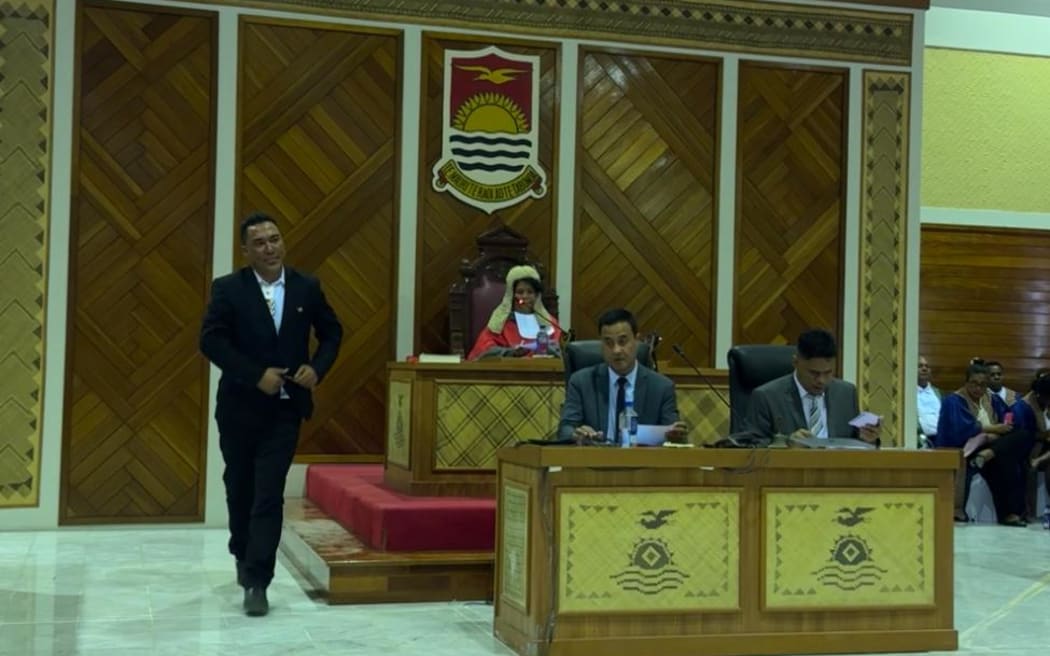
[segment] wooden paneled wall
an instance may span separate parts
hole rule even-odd
[[[469,39],[434,34],[423,34],[423,63],[421,127],[419,149],[420,154],[416,294],[416,351],[447,353],[449,349],[447,332],[449,287],[460,278],[459,269],[462,258],[473,260],[477,253],[475,238],[489,228],[502,223],[529,238],[529,251],[545,268],[555,287],[559,286],[558,273],[552,270],[555,258],[553,241],[557,187],[556,157],[558,73],[557,66],[557,46],[534,42],[511,42],[486,38]],[[539,114],[539,161],[547,173],[547,193],[541,198],[527,200],[489,215],[454,198],[451,194],[435,191],[432,186],[432,167],[440,158],[442,151],[442,103],[444,84],[444,56],[446,50],[476,50],[495,44],[507,52],[540,57]]]
[[[842,339],[843,248],[846,157],[847,71],[803,69],[744,62],[740,67],[739,92],[737,178],[737,209],[734,338],[735,344],[794,343],[800,333],[811,327],[823,327]]]
[[[720,64],[713,61],[691,58],[583,50],[581,54],[580,97],[573,283],[573,326],[581,338],[597,337],[596,319],[606,309],[625,306],[637,315],[642,332],[657,330],[668,344],[680,343],[696,364],[709,365],[713,362],[716,249],[716,178]]]
[[[319,276],[329,301],[345,327],[340,358],[317,391],[315,416],[302,427],[298,453],[301,458],[315,455],[382,454],[387,361],[393,359],[396,309],[398,129],[400,118],[400,45],[398,33],[322,24],[284,23],[255,18],[241,20],[240,33],[238,216],[224,218],[236,232],[239,218],[259,209],[275,217],[286,241],[288,265]]]
[[[1015,390],[1027,390],[1036,369],[1050,366],[1050,232],[1045,231],[925,225],[921,229],[919,353],[927,358],[933,369],[933,383],[943,390],[955,390],[961,385],[967,364],[973,356],[1003,362],[1005,384]]]
[[[203,516],[208,364],[197,352],[198,332],[210,278],[214,165],[216,14],[85,2],[80,4],[72,217],[67,367],[61,483],[60,520],[64,523],[200,520]]]

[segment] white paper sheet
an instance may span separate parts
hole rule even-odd
[[[658,425],[649,425],[639,424],[635,444],[641,446],[662,446],[666,439],[666,434],[673,426],[666,425],[662,426]]]
[[[850,425],[858,428],[862,428],[868,426],[875,426],[879,424],[882,417],[866,411],[863,411],[856,417],[849,422]]]

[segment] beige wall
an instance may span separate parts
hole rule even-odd
[[[923,117],[922,183],[923,220],[936,223],[1050,229],[1050,113],[1050,5],[1041,2],[1045,15],[1014,14],[935,7],[927,14]],[[973,2],[966,5],[999,7],[1006,4]]]

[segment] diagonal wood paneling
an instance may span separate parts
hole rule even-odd
[[[460,279],[459,266],[463,258],[473,259],[477,253],[475,240],[478,235],[501,222],[529,238],[529,251],[546,269],[551,280],[545,282],[557,289],[557,272],[553,271],[554,257],[553,239],[557,190],[554,152],[557,130],[557,47],[538,44],[523,45],[487,40],[463,41],[423,34],[423,73],[424,79],[420,143],[421,152],[419,190],[416,302],[417,351],[448,353],[448,293],[450,285]],[[539,129],[539,161],[547,173],[548,194],[538,199],[529,199],[489,215],[454,198],[451,194],[435,192],[432,186],[432,168],[442,155],[442,108],[445,50],[476,50],[495,44],[507,52],[540,56]]]
[[[207,428],[207,363],[197,352],[197,337],[210,277],[211,249],[217,14],[83,3],[79,15],[77,100],[68,353],[62,462],[61,522],[72,523],[198,520],[202,519]]]
[[[715,246],[715,171],[717,159],[718,63],[703,60],[637,54],[624,55],[584,50],[581,57],[581,95],[574,253],[573,325],[580,337],[596,337],[596,319],[604,310],[624,305],[638,316],[641,330],[659,332],[668,344],[680,343],[696,364],[709,366],[713,362]]]
[[[317,391],[315,417],[302,427],[298,455],[382,454],[384,441],[386,362],[394,357],[394,321],[396,310],[396,193],[400,55],[398,34],[243,17],[241,24],[238,201],[237,218],[259,209],[276,217],[287,244],[289,265],[317,275],[345,330],[340,358]],[[239,218],[229,223],[236,232]],[[235,257],[240,261],[239,239]]]
[[[801,332],[812,327],[823,327],[841,339],[842,316],[845,152],[847,72],[836,70],[800,70],[744,62],[740,67],[739,90],[737,176],[737,218],[735,276],[734,343],[793,343]]]
[[[919,353],[928,359],[933,370],[933,383],[948,393],[961,386],[968,361],[974,357],[1000,361],[1004,366],[1004,384],[1017,391],[1027,391],[1037,369],[1050,366],[1050,234],[1044,230],[1005,229],[953,226],[924,225],[921,232]],[[909,372],[909,381],[914,381],[915,372]]]

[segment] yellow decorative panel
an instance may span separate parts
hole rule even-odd
[[[859,271],[859,323],[858,394],[861,407],[882,416],[883,435],[891,437],[899,447],[904,431],[904,394],[914,384],[914,372],[904,370],[905,292],[907,224],[910,74],[897,72],[865,71],[863,81],[864,132]]]
[[[1050,212],[1050,187],[1045,172],[1050,170],[1050,124],[1046,119],[1050,98],[1050,58],[1032,56],[933,48],[924,50],[921,201],[923,206],[955,208],[1004,210],[1019,212]]]
[[[38,504],[44,361],[45,303],[49,217],[49,166],[51,98],[51,68],[53,4],[50,0],[24,0],[0,3],[0,235],[0,279],[0,391],[0,508],[34,506]]]
[[[691,443],[698,444],[711,443],[729,434],[730,410],[720,398],[710,389],[676,386],[676,397],[680,419],[686,423],[689,428],[688,438]]]
[[[509,483],[504,484],[500,506],[501,520],[501,547],[502,557],[500,575],[500,593],[502,600],[514,605],[524,612],[528,612],[527,599],[529,572],[528,550],[529,540],[529,489]]]
[[[769,489],[764,494],[765,550],[764,597],[766,609],[776,609],[922,606],[934,603],[934,490],[914,491],[795,489],[789,491]]]
[[[540,384],[501,385],[477,383],[452,383],[437,381],[437,404],[436,469],[495,469],[497,450],[527,439],[549,439],[555,435],[564,398],[564,387],[560,385]]]
[[[412,386],[410,382],[396,381],[390,381],[389,386],[388,405],[387,442],[386,453],[388,462],[407,469],[410,465],[411,421]]]
[[[633,488],[627,491],[562,491],[558,497],[559,554],[558,611],[565,612],[737,609],[739,598],[739,492],[731,490],[683,488]]]

